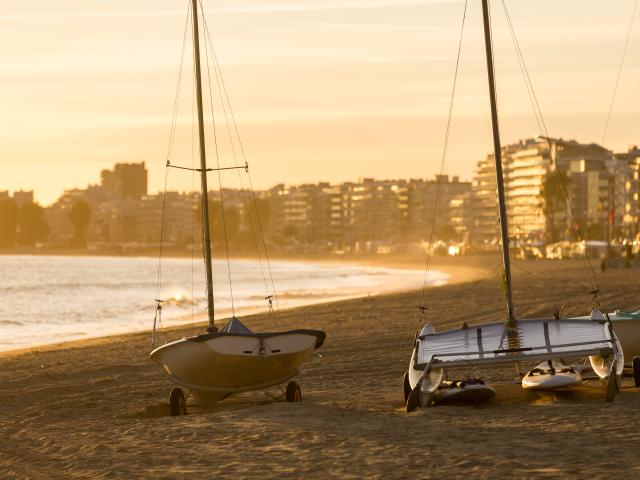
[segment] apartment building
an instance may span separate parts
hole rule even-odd
[[[503,147],[503,171],[510,238],[516,243],[577,238],[576,224],[580,227],[580,237],[605,238],[609,223],[620,226],[624,224],[626,211],[628,225],[632,223],[633,209],[629,194],[635,188],[629,163],[633,163],[633,152],[620,156],[596,144],[581,144],[576,141],[541,137],[536,137]],[[473,238],[477,243],[495,243],[499,235],[499,221],[494,156],[490,155],[478,162],[474,175],[472,220]]]

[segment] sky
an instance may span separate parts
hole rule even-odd
[[[464,0],[203,0],[204,11],[256,187],[265,189],[278,183],[354,181],[363,177],[390,178],[429,178],[439,171],[463,11]],[[146,162],[151,193],[163,187],[188,0],[31,0],[3,0],[0,9],[0,190],[34,189],[36,200],[48,206],[66,189],[98,183],[100,171],[118,162]],[[505,0],[550,134],[585,142],[601,142],[635,0],[536,0]],[[469,0],[445,172],[471,180],[476,162],[492,150],[480,0]],[[504,15],[502,0],[491,0],[501,137],[504,144],[539,134]],[[637,12],[604,146],[619,152],[640,141],[640,11]],[[191,45],[188,41],[179,99],[172,163],[190,165],[192,161],[193,90]],[[212,95],[220,166],[235,164],[215,88]],[[171,170],[167,188],[189,191],[195,183],[192,174]],[[207,147],[211,160],[214,150],[210,109],[207,107]],[[223,176],[224,186],[235,187],[233,175]]]

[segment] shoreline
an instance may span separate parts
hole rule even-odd
[[[369,265],[375,266],[392,265],[398,268],[425,269],[427,262],[427,254],[418,253],[404,254],[393,253],[385,254],[363,253],[332,254],[328,253],[315,253],[275,254],[269,253],[269,261],[310,261],[314,263],[345,263]],[[150,249],[126,252],[114,250],[60,249],[47,249],[31,248],[27,249],[15,248],[13,249],[0,249],[0,256],[69,257],[81,257],[146,258],[159,259],[158,251]],[[444,255],[432,255],[432,263],[443,262],[447,263],[452,260],[465,259],[475,263],[480,259],[493,258],[501,258],[498,251],[487,253],[452,256]],[[192,259],[191,253],[183,250],[163,250],[162,259]],[[259,256],[252,254],[230,254],[231,260],[258,260]],[[218,257],[214,255],[214,259],[223,259],[223,257]],[[202,258],[196,254],[195,259]]]
[[[0,351],[0,359],[13,355],[19,355],[34,351],[50,351],[94,345],[98,345],[124,338],[129,335],[142,335],[151,336],[152,328],[111,333],[103,335],[80,338],[18,347]],[[429,287],[436,288],[443,285],[452,285],[470,282],[479,279],[487,270],[478,266],[448,265],[440,264],[440,266],[431,268],[432,272],[440,273],[447,277],[443,283]],[[297,258],[273,259],[277,261],[287,261],[321,265],[334,265],[338,263],[346,265],[356,265],[373,268],[384,268],[405,270],[409,269],[414,270],[408,260],[400,261],[394,259],[389,262],[373,262],[369,259],[358,262],[352,261],[336,262],[329,259],[313,259],[305,261]],[[324,301],[314,301],[282,309],[282,312],[294,312],[312,307],[366,298],[407,293],[407,290],[401,290],[373,293],[362,293],[337,299],[331,299]],[[269,310],[265,307],[259,307],[248,307],[238,314],[243,318],[266,315]],[[206,317],[205,313],[199,313],[189,325],[200,327],[206,325]],[[186,328],[186,323],[174,325],[162,328],[161,332],[169,332]],[[224,323],[230,318],[230,314],[225,314],[219,320]],[[172,320],[179,320],[182,316],[178,316]]]
[[[324,265],[345,264],[415,270],[425,270],[427,262],[427,254],[346,254],[342,255],[320,254],[312,254],[278,255],[269,255],[269,261],[297,262]],[[492,253],[451,256],[432,256],[431,265],[432,270],[442,271],[444,266],[456,275],[462,275],[466,282],[471,277],[465,273],[463,269],[474,270],[474,275],[481,274],[488,264],[493,264],[500,258],[500,253]],[[16,249],[12,250],[0,250],[0,256],[60,257],[129,258],[147,258],[158,259],[158,255],[150,252],[135,252],[123,253],[106,251],[94,252],[83,250],[46,250],[42,251],[31,249],[22,251]],[[163,253],[162,259],[192,259],[191,255],[172,251]],[[250,255],[231,255],[230,260],[259,260],[258,256]]]

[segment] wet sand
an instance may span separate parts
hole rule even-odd
[[[416,328],[420,291],[305,307],[285,312],[278,318],[259,315],[242,318],[250,327],[262,331],[299,327],[318,328],[327,331],[327,341],[297,378],[302,388],[303,404],[290,404],[272,399],[261,391],[229,398],[210,410],[192,408],[187,417],[169,417],[167,399],[170,386],[160,368],[149,360],[149,334],[131,334],[0,354],[0,478],[179,478],[190,474],[198,478],[431,478],[513,478],[640,478],[640,392],[627,377],[621,393],[612,404],[604,401],[603,387],[595,380],[572,394],[534,394],[508,383],[513,372],[504,368],[470,372],[497,383],[498,397],[482,407],[439,407],[406,414],[403,407],[402,376],[407,367]],[[581,261],[515,263],[514,272],[516,312],[520,317],[549,315],[564,304],[565,315],[589,312],[591,283]],[[430,288],[427,292],[428,315],[438,329],[504,318],[505,309],[500,286],[500,263],[497,257],[475,266],[475,281]],[[640,309],[640,270],[610,270],[597,274],[606,309]],[[169,340],[200,330],[194,325],[164,333]]]

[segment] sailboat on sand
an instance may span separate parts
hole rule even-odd
[[[195,170],[200,171],[203,226],[202,230],[207,289],[207,306],[209,325],[204,333],[173,341],[153,349],[150,354],[150,359],[161,365],[175,386],[170,392],[170,410],[172,415],[186,414],[187,398],[192,397],[200,404],[211,404],[237,393],[281,385],[287,382],[285,396],[287,401],[298,402],[302,399],[300,387],[292,378],[298,374],[301,366],[324,341],[325,333],[319,330],[299,329],[280,332],[255,333],[234,316],[222,329],[215,327],[211,246],[209,222],[207,172],[220,170],[224,168],[208,168],[206,159],[198,21],[198,0],[191,1],[199,144],[200,168]],[[155,321],[152,344],[155,344],[155,334],[156,326]],[[157,300],[159,310],[162,302]]]
[[[425,325],[416,336],[408,370],[405,375],[404,386],[407,412],[411,412],[419,407],[433,407],[437,392],[442,383],[447,370],[456,367],[480,367],[529,361],[552,361],[564,358],[588,358],[594,371],[605,382],[605,399],[610,402],[619,391],[619,382],[624,366],[623,352],[610,320],[597,310],[593,310],[587,319],[518,319],[515,314],[512,296],[507,213],[506,209],[494,75],[493,57],[488,0],[482,0],[483,22],[492,121],[503,266],[503,277],[507,310],[506,321],[474,325],[438,332],[429,324]]]

